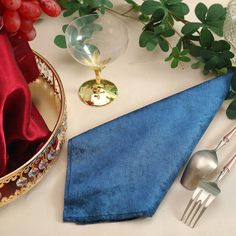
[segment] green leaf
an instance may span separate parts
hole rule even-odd
[[[68,10],[77,9],[81,6],[81,4],[77,2],[70,2],[67,0],[66,1],[65,3],[65,0],[62,6],[63,7]]]
[[[170,16],[172,15],[167,13],[166,19],[168,23],[169,24],[173,26],[174,24],[174,20],[172,16]]]
[[[223,57],[226,57],[231,59],[235,56],[234,55],[231,51],[223,51],[222,54]]]
[[[191,34],[197,31],[202,25],[201,23],[190,23],[192,22],[185,24],[182,29],[181,31],[184,35]]]
[[[106,11],[104,6],[100,6],[102,7],[98,8],[99,11],[102,15],[105,14],[105,10]]]
[[[162,23],[154,27],[154,33],[157,35],[161,35],[165,37],[170,37],[174,35],[175,33],[175,32],[169,25],[165,23]]]
[[[187,4],[183,3],[178,3],[180,4],[171,5],[168,7],[169,11],[171,11],[173,15],[180,17],[183,17],[189,13],[189,8]]]
[[[62,8],[67,9],[68,0],[58,0],[58,2]]]
[[[54,40],[54,42],[58,47],[63,48],[67,48],[65,36],[63,35],[57,35]]]
[[[91,55],[95,53],[95,51],[98,56],[100,53],[99,49],[94,45],[92,44],[84,44],[83,46],[82,44],[83,50],[86,48],[86,52],[84,52],[86,55],[87,51],[89,51]]]
[[[209,70],[206,70],[204,67],[203,72],[204,73],[202,74],[207,75],[209,74]]]
[[[90,15],[86,17],[77,18],[77,20],[75,22],[76,25],[80,27],[82,27],[89,24],[93,23],[95,20],[99,18],[99,16],[94,14],[95,15]]]
[[[103,27],[101,25],[93,23],[93,30],[96,31],[102,31]]]
[[[181,37],[176,45],[176,46],[180,51],[182,48],[182,43],[183,45],[182,39]]]
[[[136,1],[131,0],[125,0],[126,2],[132,5],[138,4],[135,2]]]
[[[78,9],[72,9],[70,10],[64,11],[63,16],[66,17],[73,15],[77,10]]]
[[[201,54],[202,48],[199,46],[197,46],[192,44],[190,45],[189,46],[189,51],[190,55],[194,56],[195,57],[199,57]]]
[[[205,17],[204,26],[206,27],[219,36],[223,36],[223,26],[226,14],[226,10],[222,5],[218,4],[213,4],[213,5],[209,7],[206,18]]]
[[[186,62],[190,62],[192,60],[187,56],[183,56],[178,59],[181,61]]]
[[[223,51],[222,50],[222,44],[218,41],[214,41],[211,46],[211,50],[217,52]]]
[[[140,6],[134,1],[132,0],[124,0],[133,7],[133,10],[138,11],[139,11]]]
[[[224,9],[222,5],[218,4],[215,4],[211,5],[208,11],[206,20],[209,21],[215,21],[217,19],[222,18],[224,21],[225,13],[226,15],[226,11],[225,7]]]
[[[212,44],[214,40],[214,38],[212,34],[208,29],[204,27],[201,31],[200,36],[200,44],[202,47],[206,47],[209,48]]]
[[[154,32],[157,36],[158,35],[162,34],[165,29],[165,25],[164,24],[160,24],[158,25],[154,28]]]
[[[89,38],[91,37],[94,31],[92,25],[93,24],[88,24],[84,26],[82,27],[81,27],[80,31],[81,35],[84,35]]]
[[[231,100],[236,98],[236,94],[232,91],[230,91],[227,96],[226,99],[227,100]]]
[[[155,38],[155,34],[153,32],[149,31],[143,31],[140,36],[139,41],[140,48],[141,47],[146,47],[147,43]]]
[[[153,0],[147,0],[149,1],[144,1],[140,8],[140,12],[145,15],[152,15],[161,5],[161,3]]]
[[[159,37],[158,36],[158,40],[160,48],[165,52],[167,52],[169,49],[169,45],[167,41],[168,40],[163,39],[165,38]]]
[[[139,20],[143,21],[141,22],[145,22],[149,21],[149,16],[147,16],[142,14],[139,16]]]
[[[169,61],[172,60],[173,56],[171,55],[169,55],[166,59],[165,57],[165,61]]]
[[[93,9],[88,5],[82,5],[78,10],[79,16],[84,16],[90,14],[94,14],[97,13],[93,10],[95,9]]]
[[[219,27],[212,26],[209,24],[206,25],[209,29],[217,35],[222,37],[223,35],[223,23],[222,21],[222,25],[218,26]]]
[[[171,67],[172,68],[176,68],[178,66],[179,62],[179,60],[175,58],[172,60]]]
[[[231,88],[235,93],[236,91],[236,73],[235,71],[231,80]]]
[[[176,47],[175,46],[172,50],[172,53],[173,57],[178,57],[179,56],[179,52],[180,52],[178,48]]]
[[[229,51],[231,47],[229,43],[224,40],[220,40],[218,41],[214,41],[211,46],[211,50],[216,52]],[[233,55],[230,53],[227,55],[230,57]]]
[[[157,8],[153,13],[152,17],[150,18],[156,22],[158,22],[162,20],[165,16],[166,14],[164,9],[162,8]]]
[[[207,9],[206,5],[200,2],[201,3],[198,3],[195,9],[195,13],[197,17],[200,21],[204,23],[205,21],[206,16],[207,12],[208,9]]]
[[[163,32],[162,33],[163,36],[166,37],[170,37],[174,35],[175,33],[176,32],[172,29],[168,29]]]
[[[205,59],[205,60],[209,60],[216,55],[215,52],[214,52],[210,50],[201,48],[201,52],[200,53],[201,57]]]
[[[183,39],[182,44],[183,49],[187,49],[190,50],[190,48],[191,42],[189,42],[185,40],[184,41]],[[190,53],[189,53],[190,55],[192,54]]]
[[[165,0],[166,4],[169,5],[175,5],[181,3],[182,0]]]
[[[191,68],[194,69],[198,69],[200,67],[201,63],[201,61],[199,61],[191,65]]]
[[[214,56],[210,59],[205,59],[205,60],[204,64],[205,62],[204,68],[210,71],[216,71],[214,70],[218,69],[222,67],[221,65],[221,61],[220,57],[219,57],[216,55]]]
[[[107,0],[101,0],[103,1],[100,0],[103,4],[104,5],[109,8],[112,8],[113,7],[113,3],[111,1]]]
[[[226,67],[224,67],[220,69],[216,69],[217,73],[217,75],[224,75],[228,73],[228,68]]]
[[[86,37],[90,38],[94,32],[99,31],[101,31],[103,29],[101,25],[93,23],[89,24],[84,25],[86,26],[81,27],[80,32],[81,34],[86,36]]]
[[[68,36],[69,34],[70,36],[70,44],[74,46],[75,45],[78,43],[78,39],[77,41],[78,35],[78,31],[76,27],[72,25],[69,25],[67,29]],[[80,41],[83,41],[83,39],[82,37]]]
[[[62,30],[64,34],[68,26],[68,24],[64,25],[63,24]]]
[[[97,0],[86,0],[87,4],[93,8],[98,8],[100,4],[101,3]]]
[[[158,41],[156,39],[152,39],[154,40],[150,40],[148,43],[147,41],[146,48],[148,51],[152,51],[156,48]]]
[[[184,38],[187,39],[191,40],[192,41],[199,41],[200,37],[201,36],[193,35],[187,34],[189,35],[185,35]]]
[[[221,46],[222,50],[230,50],[231,46],[230,45],[227,41],[223,40],[219,40],[219,42]]]
[[[228,107],[226,111],[227,117],[230,119],[236,119],[236,100],[233,100]]]
[[[182,56],[183,56],[188,54],[189,52],[189,50],[187,49],[185,49],[178,54]]]

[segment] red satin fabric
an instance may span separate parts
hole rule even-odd
[[[50,132],[41,116],[31,101],[31,95],[27,83],[31,82],[37,78],[39,73],[35,61],[34,56],[27,43],[21,40],[13,38],[9,39],[5,31],[0,30],[0,176],[1,176],[14,169],[29,159],[43,144],[48,139]]]

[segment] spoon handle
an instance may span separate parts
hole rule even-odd
[[[236,153],[228,162],[224,167],[225,168],[226,168],[230,171],[232,168],[236,160]]]
[[[226,174],[230,172],[232,168],[236,161],[236,153],[227,163],[223,168],[216,180],[215,182],[218,183]]]
[[[236,132],[236,127],[234,127],[231,131],[224,136],[215,149],[215,151],[217,151],[227,144],[231,139]]]
[[[224,140],[227,142],[231,141],[230,140],[236,132],[236,127],[234,127],[231,131],[224,136],[223,139]]]

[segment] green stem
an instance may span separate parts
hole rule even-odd
[[[136,18],[128,15],[126,14],[130,12],[134,9],[132,8],[127,11],[123,13],[121,13],[113,9],[107,8],[105,8],[106,10],[121,16],[129,18],[140,22],[140,23],[145,24],[142,22],[137,18]]]
[[[169,21],[166,21],[169,25],[176,33],[176,35],[177,33],[179,37],[182,38],[184,36],[180,34],[173,26]]]
[[[135,8],[131,7],[131,8],[120,15],[124,16],[130,12]]]
[[[172,17],[177,19],[184,24],[190,23],[190,22],[182,18],[172,14],[172,12],[168,11],[168,12]]]
[[[180,34],[173,26],[174,25],[169,24],[171,23],[167,21],[167,22],[176,33],[180,38],[183,38],[183,35]],[[188,23],[190,22],[186,20],[179,17],[175,17],[179,19],[179,21],[180,21],[184,24]],[[197,45],[191,40],[188,41],[190,42],[194,45]],[[172,16],[171,12],[168,13],[173,17],[173,14]],[[201,34],[199,33],[201,32],[197,31],[199,35]]]

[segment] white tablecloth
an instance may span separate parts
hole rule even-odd
[[[99,236],[128,236],[132,235],[139,236],[146,235],[150,236],[195,235],[226,235],[230,236],[236,235],[236,202],[235,198],[236,192],[235,184],[236,178],[236,167],[221,183],[222,193],[207,211],[195,229],[190,229],[179,221],[180,217],[192,193],[186,190],[180,185],[178,177],[167,194],[153,218],[114,223],[104,223],[84,226],[62,222],[64,185],[65,180],[67,157],[67,145],[65,144],[58,161],[41,183],[25,196],[0,209],[0,236],[24,236],[28,235],[41,236],[53,235],[62,236],[72,236],[77,235],[90,236],[94,235]],[[163,62],[166,55],[159,50],[150,53],[138,47],[138,39],[143,25],[131,19],[124,18],[129,29],[130,42],[126,53],[104,70],[103,77],[112,80],[119,88],[119,98],[108,106],[98,109],[89,107],[80,102],[77,95],[77,90],[81,83],[93,77],[93,72],[73,60],[66,50],[59,49],[53,44],[54,37],[61,32],[61,27],[65,22],[63,16],[52,20],[44,16],[44,20],[37,24],[37,37],[31,44],[33,48],[48,59],[59,73],[63,82],[67,98],[68,114],[68,128],[67,137],[70,138],[94,127],[124,114],[205,81],[206,77],[202,76],[199,70],[193,70],[186,64],[184,70],[180,68],[172,70],[167,62]],[[213,147],[222,136],[232,127],[235,122],[228,120],[225,115],[226,103],[220,110],[198,145],[196,149]],[[219,162],[221,168],[225,162],[236,150],[236,137],[220,154]],[[191,6],[191,13],[187,18],[194,20],[193,10],[198,1],[194,0],[185,1]],[[215,0],[207,0],[205,4],[214,4]],[[218,0],[218,2],[227,5],[227,0]]]

